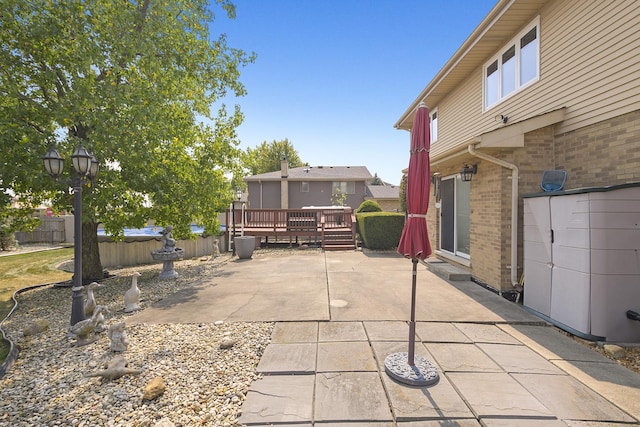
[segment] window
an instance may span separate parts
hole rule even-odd
[[[335,194],[339,191],[338,190],[342,193],[347,194],[355,194],[355,182],[351,181],[350,182],[346,182],[342,181],[344,182],[333,182],[332,185],[332,193]]]
[[[537,80],[539,75],[539,20],[537,19],[508,44],[484,66],[484,108],[488,109],[503,99],[523,88],[527,85]]]
[[[430,129],[431,135],[431,142],[433,142],[437,140],[438,136],[438,113],[436,108],[431,114]]]
[[[302,181],[301,184],[301,192],[309,192],[309,182]]]

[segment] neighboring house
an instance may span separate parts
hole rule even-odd
[[[385,183],[384,185],[375,185],[367,184],[365,196],[365,200],[372,200],[379,204],[383,211],[398,212],[400,209],[400,205],[399,186]]]
[[[436,255],[468,269],[474,279],[500,290],[513,290],[523,272],[523,195],[540,192],[540,181],[544,170],[567,170],[565,190],[583,187],[618,185],[640,181],[640,2],[633,0],[500,0],[397,121],[395,128],[410,130],[416,109],[421,101],[429,107],[432,121],[431,166],[431,199],[427,219],[430,238]],[[477,171],[470,182],[461,181],[460,172],[465,165],[476,165]],[[426,35],[424,49],[428,50],[439,35],[430,44]]]
[[[281,162],[281,170],[247,177],[243,178],[248,187],[248,207],[254,209],[299,209],[303,207],[315,206],[317,207],[334,205],[336,199],[334,195],[338,190],[347,194],[343,204],[356,210],[365,199],[365,191],[366,183],[373,177],[365,166],[309,166],[294,168],[288,168],[288,161],[284,158]]]

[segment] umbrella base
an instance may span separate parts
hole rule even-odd
[[[419,387],[433,385],[439,381],[439,375],[436,366],[431,362],[425,358],[420,356],[414,356],[414,367],[408,364],[408,352],[400,352],[398,353],[393,353],[387,356],[384,363],[385,367],[385,372],[393,379],[407,385]]]

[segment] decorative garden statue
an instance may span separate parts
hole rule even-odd
[[[129,313],[140,309],[139,305],[138,305],[140,297],[140,291],[137,285],[137,278],[142,275],[138,272],[134,272],[132,275],[131,287],[126,291],[124,295],[125,313]]]
[[[159,277],[162,279],[174,279],[178,277],[178,273],[174,269],[173,262],[184,257],[184,249],[176,247],[176,241],[172,236],[172,226],[167,226],[161,232],[162,236],[161,240],[162,242],[162,249],[150,251],[154,260],[159,261],[163,261],[163,269]]]
[[[172,236],[172,232],[173,226],[168,226],[161,231],[162,237],[162,250],[165,252],[175,252],[176,248],[176,241]]]
[[[98,282],[93,282],[88,285],[85,288],[87,292],[87,297],[84,306],[85,317],[91,317],[97,305],[94,294],[94,290],[101,286]]]
[[[124,321],[122,321],[109,326],[108,332],[108,336],[111,341],[110,347],[112,351],[117,352],[122,352],[126,351],[128,347],[129,341],[126,334],[125,327],[126,326]]]

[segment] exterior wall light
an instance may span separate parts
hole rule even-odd
[[[465,163],[465,165],[460,172],[460,174],[462,181],[466,182],[470,182],[472,180],[472,176],[477,173],[477,166],[476,164],[472,165],[466,165]]]

